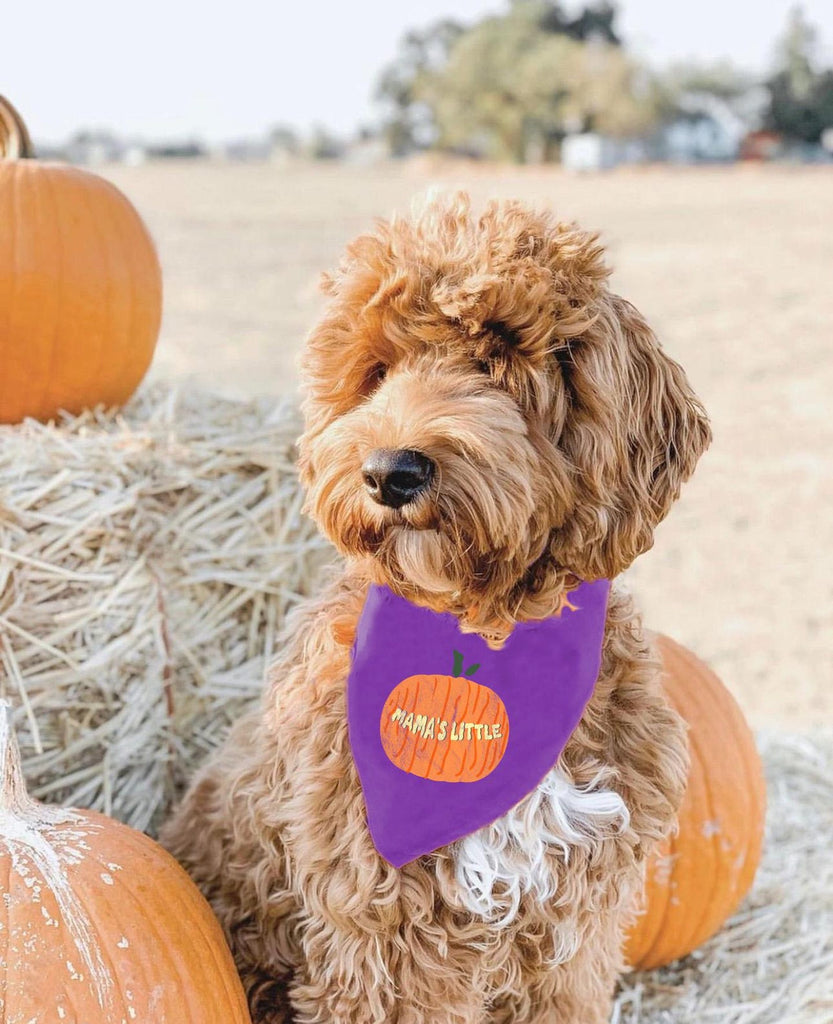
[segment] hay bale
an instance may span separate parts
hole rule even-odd
[[[286,612],[308,589],[330,550],[301,512],[301,496],[294,467],[294,444],[299,428],[298,412],[289,404],[235,402],[158,387],[146,390],[121,414],[87,413],[55,427],[32,422],[0,429],[0,694],[13,702],[30,790],[41,798],[103,810],[140,829],[153,832],[192,769],[219,740],[244,705],[256,696]]]
[[[14,702],[29,786],[41,798],[100,809],[142,829],[153,831],[192,770],[223,737],[231,721],[257,696],[286,611],[311,589],[331,550],[302,515],[293,451],[299,423],[293,406],[235,402],[158,387],[144,391],[122,415],[86,414],[54,428],[34,423],[0,430],[0,693]],[[770,800],[763,862],[751,897],[718,936],[690,957],[666,969],[624,978],[615,1003],[614,1024],[832,1024],[833,1010],[833,736],[809,738],[772,734],[761,738]]]

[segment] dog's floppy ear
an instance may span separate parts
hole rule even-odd
[[[576,498],[574,508],[553,535],[551,554],[558,563],[584,579],[615,576],[652,545],[654,528],[664,517],[711,439],[708,420],[681,367],[663,352],[652,331],[636,308],[618,296],[608,293],[599,300],[597,320],[587,332],[557,353],[567,400],[559,444],[573,467]]]

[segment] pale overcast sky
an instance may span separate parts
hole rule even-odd
[[[305,0],[240,0],[227,4],[178,0],[8,0],[0,5],[4,44],[0,67],[0,89],[21,109],[35,138],[57,142],[81,126],[112,128],[125,135],[165,137],[195,135],[211,140],[257,134],[279,122],[305,129],[317,122],[342,133],[373,119],[372,90],[380,69],[390,58],[403,31],[447,15],[465,22],[504,7],[500,0],[338,0],[324,3]],[[774,39],[783,27],[791,0],[621,0],[619,27],[633,48],[657,66],[682,58],[715,59],[726,56],[757,72],[769,66]],[[821,34],[825,59],[833,54],[833,0],[805,0],[804,9]]]

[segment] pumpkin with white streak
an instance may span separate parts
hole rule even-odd
[[[26,795],[8,704],[0,701],[0,1019],[8,1024],[155,1024],[250,1024],[245,997],[223,934],[207,903],[179,865],[149,837],[95,812],[65,809],[41,804]]]

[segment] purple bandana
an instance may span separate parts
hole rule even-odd
[[[560,616],[517,624],[502,649],[494,652],[479,635],[462,633],[454,615],[434,613],[393,594],[386,586],[371,586],[358,624],[347,691],[349,736],[365,799],[369,829],[378,852],[397,868],[495,821],[532,791],[555,764],[582,715],[599,674],[609,581],[601,580],[575,588]]]

